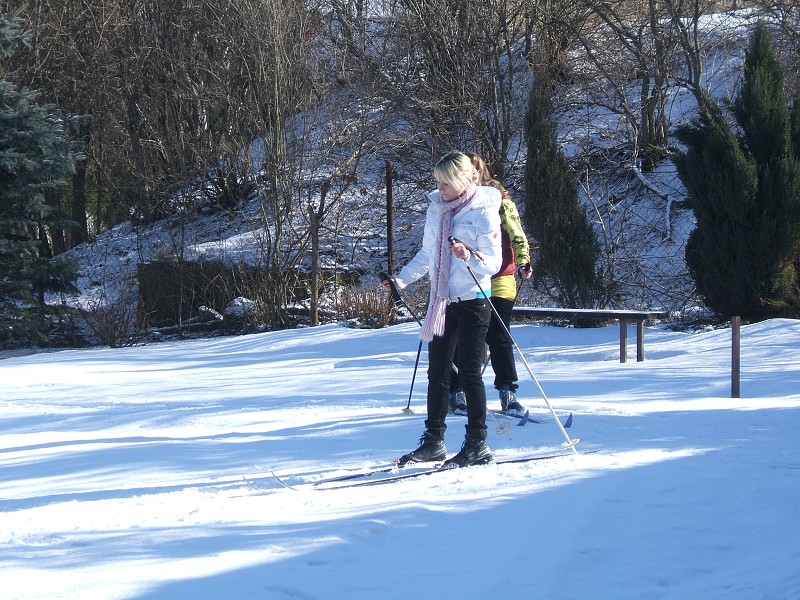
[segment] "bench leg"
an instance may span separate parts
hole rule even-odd
[[[620,363],[626,363],[627,357],[627,329],[628,321],[624,319],[619,319],[620,331]]]
[[[638,320],[636,324],[637,330],[637,361],[640,362],[644,361],[644,320]]]

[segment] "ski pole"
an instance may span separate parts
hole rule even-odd
[[[379,275],[379,280],[388,282],[393,300],[397,308],[405,308],[419,325],[422,326],[422,322],[408,305],[402,298],[392,278],[382,271]],[[421,351],[423,342],[420,339],[412,379],[407,406],[402,412],[413,414],[413,410],[410,409],[410,404]],[[457,375],[458,371],[456,366],[452,365],[452,372]]]
[[[410,404],[411,400],[417,371],[423,342],[420,340],[417,351],[416,356],[408,398],[407,405],[402,412],[409,414],[413,414],[413,410],[410,408]]]
[[[390,288],[390,292],[396,308],[405,308],[411,315],[417,323],[421,326],[422,322],[403,299],[398,290],[393,279],[389,275],[384,272],[380,272],[379,276],[380,282],[388,282]]]
[[[388,282],[395,307],[400,308],[405,308],[411,315],[417,323],[421,325],[421,321],[402,298],[393,280],[385,272],[379,274],[379,280]],[[413,410],[410,408],[410,404],[413,392],[414,385],[422,348],[423,343],[420,339],[417,351],[408,398],[407,406],[401,411],[407,414],[413,414]]]
[[[537,378],[530,367],[519,346],[513,338],[510,332],[503,322],[490,300],[489,304],[495,316],[498,320],[511,340],[520,357],[556,422],[566,441],[564,448],[571,448],[576,455],[578,453],[575,447],[579,442],[579,438],[571,439],[554,410]],[[473,271],[465,259],[462,259],[473,280],[484,297],[488,299]],[[467,245],[450,235],[448,239],[452,247],[456,242],[461,243],[480,260],[483,261],[481,255]]]

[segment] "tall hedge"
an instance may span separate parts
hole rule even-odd
[[[676,133],[687,148],[674,159],[696,217],[696,227],[687,244],[686,259],[699,291],[708,306],[722,318],[738,315],[751,320],[779,314],[794,314],[798,309],[796,259],[800,227],[800,167],[793,147],[788,105],[785,97],[783,71],[773,48],[769,32],[762,22],[755,29],[746,53],[742,84],[738,95],[730,106],[737,128],[732,126],[718,104],[708,99],[709,110]]]
[[[593,228],[579,200],[575,175],[559,147],[551,97],[552,89],[551,81],[543,70],[537,76],[530,93],[525,123],[526,129],[527,154],[525,172],[524,215],[527,229],[540,245],[534,269],[537,284],[551,295],[561,307],[591,308],[596,306],[603,295],[597,269],[599,248]]]

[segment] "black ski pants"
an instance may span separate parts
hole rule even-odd
[[[500,317],[501,324],[493,311],[487,336],[487,340],[492,368],[495,374],[494,383],[495,389],[499,390],[506,386],[514,392],[518,387],[517,383],[518,378],[514,356],[514,343],[509,333],[514,300],[498,297],[492,297],[491,302]]]
[[[492,310],[490,324],[486,338],[486,342],[489,348],[489,355],[494,375],[494,388],[500,390],[505,386],[515,392],[518,388],[518,375],[516,369],[514,353],[514,343],[509,333],[513,307],[515,302],[509,299],[498,297],[492,297],[490,301],[499,315],[502,323],[498,322],[498,318]],[[458,374],[454,372],[450,382],[450,390],[455,390],[462,386]],[[456,355],[455,364],[458,369],[458,359]]]
[[[460,382],[466,395],[468,422],[466,428],[485,438],[486,432],[486,395],[481,373],[487,332],[489,328],[491,309],[485,298],[451,303],[446,308],[444,333],[440,336],[435,336],[428,346],[429,355],[427,405],[428,418],[425,423],[428,431],[444,433],[445,421],[449,409],[448,398],[453,360],[456,353]]]

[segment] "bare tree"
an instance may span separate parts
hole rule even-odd
[[[420,146],[429,165],[433,158],[452,148],[474,149],[484,155],[494,173],[501,177],[507,172],[513,137],[522,131],[523,97],[527,82],[526,63],[518,50],[525,37],[524,2],[516,0],[488,0],[484,2],[465,2],[457,0],[437,0],[430,2],[415,0],[398,0],[396,35],[403,38],[406,50],[407,78],[402,89],[404,110],[416,117],[416,126],[421,133]]]
[[[608,90],[607,108],[619,114],[630,134],[633,151],[651,168],[665,153],[668,136],[668,127],[665,104],[670,75],[669,58],[676,44],[671,28],[663,26],[665,16],[660,2],[656,0],[601,2],[583,0],[587,18],[573,22],[573,32],[582,46],[588,61],[596,70],[599,90]]]
[[[363,33],[368,25],[363,6],[357,4],[355,13],[324,15],[319,7],[290,5],[284,2],[251,0],[237,5],[246,21],[240,24],[240,42],[234,50],[250,65],[241,82],[245,105],[255,108],[246,118],[251,137],[239,140],[241,148],[250,145],[250,169],[258,176],[257,196],[262,208],[263,228],[260,238],[262,263],[269,279],[262,299],[270,308],[273,327],[286,324],[285,307],[291,303],[303,271],[312,272],[309,289],[312,322],[317,323],[322,250],[318,245],[322,236],[334,243],[344,232],[328,229],[326,222],[339,223],[338,211],[350,210],[350,217],[344,228],[347,236],[357,234],[352,206],[342,207],[348,197],[348,190],[359,181],[359,171],[364,158],[375,152],[389,114],[381,110],[382,98],[376,92],[370,64],[380,60],[380,53],[367,52]],[[354,61],[369,66],[364,70],[353,68]],[[339,27],[345,19],[347,27]]]

